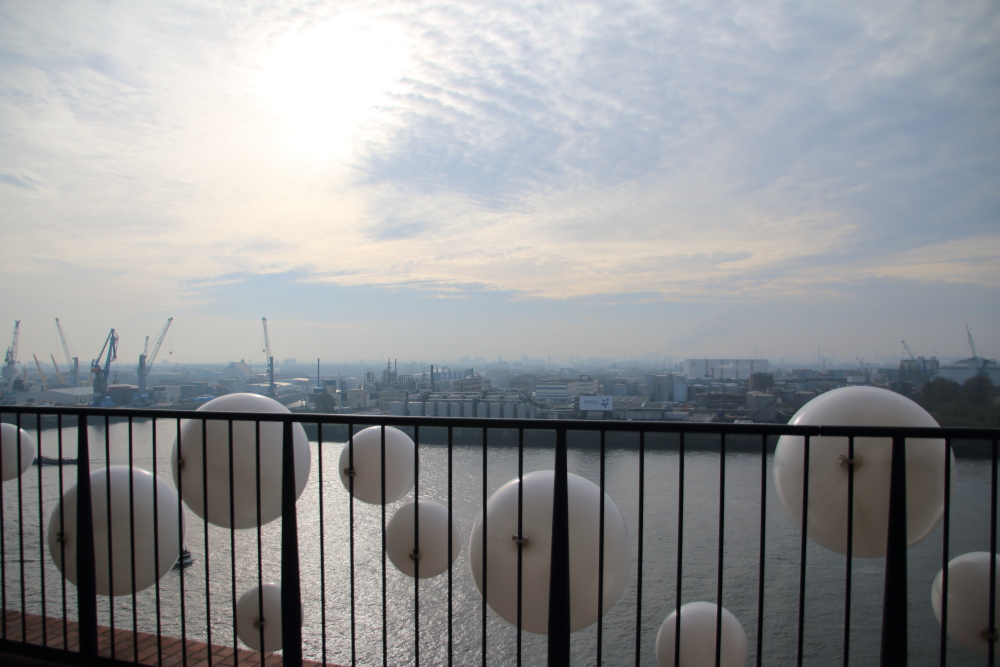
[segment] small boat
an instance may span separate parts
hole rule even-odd
[[[180,556],[172,568],[174,570],[180,570],[189,567],[196,561],[197,557],[193,555],[186,547],[182,547]]]
[[[78,464],[78,459],[65,457],[61,458],[47,456],[42,456],[34,458],[33,465],[53,465],[70,464],[74,465]]]

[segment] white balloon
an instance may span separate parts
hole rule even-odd
[[[381,468],[382,464],[381,446],[382,440],[381,427],[373,426],[356,433],[353,440],[353,489],[355,498],[369,504],[382,504]],[[412,488],[414,483],[414,442],[407,434],[397,428],[385,426],[385,500],[387,504],[398,500]],[[350,490],[350,442],[341,451],[339,462],[340,476],[345,488]]]
[[[954,558],[949,562],[948,613],[947,633],[952,639],[981,654],[987,655],[989,644],[986,638],[989,626],[990,552],[970,552]],[[940,625],[942,614],[943,571],[939,571],[932,585],[932,604],[935,616]],[[994,611],[996,623],[1000,623],[1000,593],[995,596]],[[996,576],[1000,579],[1000,556],[996,556]]]
[[[522,551],[522,629],[539,634],[548,633],[548,616],[554,470],[531,472],[523,476],[522,536],[527,539]],[[567,480],[568,503],[570,576],[570,629],[575,632],[592,624],[598,620],[598,597],[600,488],[588,480],[570,473]],[[518,480],[514,479],[499,488],[487,502],[487,604],[499,615],[514,626],[517,622],[518,542],[511,537],[518,535]],[[629,567],[630,545],[625,521],[612,499],[605,492],[604,579],[602,616],[614,605],[625,585]],[[482,555],[483,551],[482,512],[472,530],[469,549],[470,565],[477,589],[483,593]]]
[[[30,467],[35,457],[36,449],[34,440],[25,429],[19,429],[15,424],[3,423],[0,426],[0,453],[2,464],[2,482],[10,481],[25,473]],[[20,433],[20,465],[18,465],[18,433]]]
[[[150,587],[170,570],[179,557],[186,525],[174,489],[165,481],[144,470],[121,465],[91,472],[90,476],[95,560],[96,590],[99,595],[124,595],[132,593],[132,553],[135,549],[135,592]],[[74,484],[52,511],[47,534],[49,550],[55,564],[70,582],[78,584],[76,553],[79,536],[77,528],[77,509],[78,487]],[[108,487],[110,479],[111,510],[110,525],[108,518]],[[156,490],[156,518],[154,522],[154,482]],[[111,536],[110,567],[113,572],[109,574],[109,531]]]
[[[845,555],[847,550],[848,442],[847,437],[813,437],[810,441],[808,536],[828,549]],[[800,409],[789,423],[799,425],[831,425],[937,427],[937,422],[916,403],[897,393],[874,387],[844,387],[819,395]],[[856,437],[854,448],[854,498],[852,555],[858,557],[882,557],[886,550],[892,444],[889,438]],[[943,515],[945,440],[909,438],[906,442],[907,542],[911,547],[929,534]],[[799,436],[781,436],[774,453],[774,480],[781,501],[795,523],[801,527],[804,456],[804,438]],[[955,479],[954,457],[952,453],[952,487]]]
[[[260,586],[255,586],[241,594],[236,604],[237,633],[241,641],[254,651],[271,652],[282,649],[281,586],[276,583],[265,583]],[[263,627],[263,644],[261,640],[261,627]]]
[[[229,421],[209,419],[205,421],[208,446],[206,451],[202,443],[202,422],[198,420],[183,420],[180,445],[175,441],[172,458],[174,481],[188,507],[199,516],[218,526],[230,528],[230,476]],[[232,426],[232,445],[233,527],[242,529],[257,527],[257,424],[252,421],[233,421]],[[281,516],[282,462],[282,424],[278,422],[260,422],[260,524],[265,525]],[[288,409],[273,399],[256,394],[238,393],[215,398],[198,408],[198,412],[224,411],[262,413],[290,413]],[[293,425],[293,451],[297,499],[302,493],[307,483],[311,463],[308,437],[300,423]],[[204,462],[207,458],[208,515],[205,514]],[[178,466],[179,457],[183,459],[182,465]]]
[[[718,605],[710,602],[698,601],[682,605],[680,609],[681,628],[679,664],[685,667],[715,667]],[[723,606],[721,622],[721,667],[742,667],[746,664],[748,653],[747,638],[741,622]],[[661,625],[656,638],[656,654],[659,667],[674,667],[676,621],[677,611],[670,614]]]
[[[415,518],[419,515],[419,541],[417,548],[419,559],[419,578],[435,577],[446,570],[458,557],[461,547],[460,525],[454,513],[451,518],[452,534],[452,546],[450,559],[448,555],[448,508],[438,502],[427,500],[420,500],[416,503],[409,503],[399,508],[393,515],[386,528],[386,552],[393,565],[402,572],[411,577],[415,575],[415,560],[411,557],[415,544]]]

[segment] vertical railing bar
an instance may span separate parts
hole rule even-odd
[[[382,651],[383,667],[387,667],[387,586],[386,521],[386,509],[385,470],[386,466],[385,429],[385,424],[380,424],[380,465],[381,519],[381,543],[382,605],[381,609],[382,621]]]
[[[323,459],[323,423],[319,422],[317,426],[318,436],[317,448],[319,520],[320,577],[321,593],[321,661],[322,665],[327,665],[327,638],[326,634],[327,626],[326,616],[325,553],[324,499],[323,494],[324,482]]]
[[[185,567],[182,562],[179,572],[179,598],[181,633],[182,667],[187,667],[186,611]],[[178,516],[183,518],[184,514],[183,501],[183,476],[181,467],[184,461],[182,433],[182,420],[178,416],[176,420],[177,464],[177,473],[176,481],[178,494],[177,499]],[[178,541],[184,549],[184,521],[178,521]]]
[[[997,637],[996,618],[996,583],[997,577],[996,566],[997,544],[997,512],[998,490],[998,440],[994,437],[992,444],[991,491],[990,538],[989,612],[988,637],[988,667],[994,667]]]
[[[204,518],[203,522],[205,573],[205,602],[206,624],[206,642],[210,647],[212,643],[211,620],[210,554],[209,541],[209,523],[207,518],[210,510],[208,504],[208,481],[209,471],[207,457],[209,443],[207,435],[207,419],[203,417],[201,422],[202,438],[202,486]],[[208,665],[211,667],[211,651],[208,651]]]
[[[643,564],[644,520],[644,479],[645,457],[645,431],[639,431],[639,440],[638,521],[637,572],[636,581],[636,617],[635,640],[635,667],[640,667],[642,631],[642,586]]]
[[[562,667],[570,664],[570,602],[568,492],[567,429],[563,427],[556,430],[556,443],[553,480],[552,521],[549,602],[548,611],[548,666],[553,667]]]
[[[844,650],[843,661],[844,667],[848,667],[850,655],[850,633],[853,557],[853,529],[855,466],[854,462],[855,456],[855,436],[848,436],[848,460],[847,464],[848,478],[846,563],[845,582]]]
[[[4,620],[7,616],[6,567],[6,555],[5,524],[4,511],[6,494],[4,493],[2,482],[0,482],[0,608],[2,608]],[[3,639],[7,640],[7,625],[4,621],[2,629],[2,635]],[[2,479],[3,469],[2,456],[0,456],[0,479]]]
[[[42,618],[47,619],[45,564],[45,549],[46,531],[43,501],[42,456],[43,443],[42,416],[40,413],[36,421],[36,427],[38,482],[39,541],[39,563],[42,564],[39,569],[40,575],[41,613]],[[48,630],[47,623],[42,623],[42,646],[48,646]]]
[[[134,662],[139,663],[138,631],[136,578],[135,531],[134,486],[134,435],[133,431],[134,421],[130,415],[128,421],[128,459],[129,481],[129,503],[130,555],[130,562],[133,636],[132,641]]]
[[[939,641],[939,660],[941,667],[946,664],[946,656],[948,617],[948,603],[949,569],[950,517],[951,483],[951,438],[946,438],[945,442],[944,483],[944,496],[942,550],[942,594],[941,617]]]
[[[803,486],[800,543],[800,563],[797,642],[797,666],[801,667],[803,661],[804,647],[805,592],[806,588],[806,563],[808,531],[808,509],[809,487],[810,453],[810,436],[806,434],[804,438],[803,465]]]
[[[757,626],[756,649],[756,667],[761,667],[762,663],[763,643],[763,636],[764,630],[763,626],[765,587],[766,522],[767,474],[767,435],[762,433],[761,437],[760,504],[760,533],[759,542]]]
[[[606,445],[605,437],[606,431],[602,428],[599,433],[599,487],[600,491],[599,510],[599,563],[598,575],[597,628],[596,663],[597,667],[601,667],[602,663],[603,633],[604,575],[605,555],[605,522],[606,518],[605,505],[605,467]]]
[[[419,513],[419,433],[415,428],[414,433],[414,553],[414,661],[415,667],[419,667],[420,661],[419,610],[420,550],[419,530],[420,524]],[[448,557],[450,558],[450,551]]]
[[[76,551],[79,637],[79,648],[82,659],[94,659],[97,655],[97,604],[95,555],[94,550],[95,542],[93,530],[93,510],[90,471],[90,457],[88,427],[86,415],[79,415],[78,421],[77,514],[76,518],[77,534],[77,547]]]
[[[153,488],[153,525],[154,565],[155,571],[159,576],[160,568],[159,543],[158,486],[159,482],[157,464],[158,443],[156,430],[157,424],[155,416],[151,421],[151,437]],[[156,615],[156,625],[157,663],[162,665],[162,639],[161,596],[160,577],[157,576],[154,584]]]
[[[716,630],[715,637],[715,666],[720,667],[721,661],[722,617],[723,601],[724,565],[724,534],[726,463],[726,432],[721,432],[720,437],[720,458],[719,491],[718,544],[717,578]]]
[[[255,488],[257,555],[257,589],[259,593],[258,598],[258,618],[264,619],[263,603],[264,605],[263,584],[262,549],[262,511],[261,488],[261,423],[259,419],[254,421],[255,429]],[[264,641],[264,624],[259,624],[258,629],[261,662],[263,662],[263,654],[266,647]]]
[[[482,561],[483,585],[481,609],[481,659],[483,667],[487,665],[487,616],[488,582],[487,556],[488,548],[487,476],[487,445],[488,441],[486,428],[482,428],[482,484],[481,499],[483,531],[483,546],[481,559]]]
[[[518,428],[518,435],[518,522],[517,535],[518,539],[517,546],[517,606],[516,643],[516,665],[520,667],[522,663],[522,638],[523,566],[523,446],[523,428]]]
[[[237,624],[237,601],[235,525],[234,452],[234,425],[233,420],[227,420],[228,430],[229,504],[231,571],[231,593],[234,666],[239,665],[239,644]]]
[[[451,666],[453,662],[453,565],[451,557],[454,539],[452,522],[453,517],[453,430],[449,425],[447,429],[447,458],[448,518],[448,552],[449,556],[448,575],[448,607],[447,611],[448,619],[447,629],[448,639],[448,665]]]
[[[65,518],[64,507],[61,500],[64,496],[63,439],[63,416],[60,412],[57,416],[57,442],[59,462],[58,466],[59,510],[60,534],[65,535]],[[68,602],[66,577],[60,577],[61,582],[63,645],[64,650],[69,650],[68,631]],[[65,540],[60,540],[60,562],[66,565]]]
[[[302,667],[302,615],[296,506],[297,492],[293,432],[293,422],[290,417],[282,422],[282,514],[281,537],[281,602],[282,624],[282,664],[286,667]]]
[[[354,423],[348,420],[348,446],[349,468],[348,474],[349,498],[349,557],[350,579],[350,606],[351,612],[350,616],[351,634],[351,664],[356,666],[356,632],[355,609],[355,583],[354,504]]]
[[[22,465],[21,442],[22,438],[21,433],[21,414],[19,411],[16,415],[16,440],[15,444],[16,450],[18,507],[19,568],[20,574],[20,598],[21,610],[22,642],[26,642],[27,633],[26,598],[25,592],[26,590],[24,554],[23,493],[23,481],[21,471]],[[41,414],[37,418],[41,420]]]
[[[677,547],[676,588],[675,619],[674,665],[680,665],[681,630],[682,582],[684,507],[685,477],[685,432],[680,430],[679,435],[678,484],[678,524]]]
[[[110,472],[111,462],[110,439],[110,416],[104,415],[105,463],[107,523],[108,575],[109,586],[108,605],[110,620],[110,658],[116,659],[115,625],[114,600],[115,585],[113,551],[112,494]]]
[[[880,655],[880,665],[906,665],[908,660],[907,623],[907,528],[906,507],[907,499],[905,438],[893,435],[891,448],[890,481],[883,601],[883,610]]]

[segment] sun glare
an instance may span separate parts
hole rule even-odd
[[[348,18],[338,18],[322,25],[290,33],[279,39],[261,64],[258,91],[266,108],[278,122],[277,131],[292,150],[309,159],[325,161],[344,157],[350,153],[357,137],[376,116],[378,107],[390,101],[387,94],[399,88],[398,82],[406,60],[407,50],[402,31],[390,23]]]

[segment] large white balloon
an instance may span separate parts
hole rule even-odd
[[[990,552],[971,552],[957,557],[949,562],[948,612],[947,633],[951,638],[967,647],[984,655],[988,654],[989,644],[987,637],[989,626]],[[932,604],[935,616],[940,625],[942,614],[943,570],[939,572],[932,585]],[[1000,593],[994,597],[994,618],[996,623],[1000,623]],[[1000,579],[1000,556],[996,557],[996,576]]]
[[[679,665],[686,667],[710,667],[715,666],[717,618],[718,605],[710,602],[698,601],[682,605],[680,610],[681,626]],[[744,667],[748,654],[747,637],[741,624],[730,611],[722,607],[721,632],[721,667]],[[674,667],[676,621],[677,611],[670,614],[661,625],[656,638],[656,655],[659,667]]]
[[[144,470],[122,466],[93,471],[90,476],[96,577],[96,592],[100,595],[125,595],[133,592],[132,571],[134,548],[135,592],[150,587],[170,570],[179,557],[186,525],[174,489],[165,481]],[[78,487],[74,484],[52,511],[47,533],[49,550],[55,564],[70,582],[77,584],[76,553],[78,541],[77,516]],[[110,480],[111,502],[110,524],[108,513],[108,490]],[[156,518],[154,522],[154,483],[156,490]],[[109,532],[111,541],[109,573]]]
[[[20,429],[14,424],[2,423],[0,427],[0,453],[2,464],[2,481],[12,481],[29,469],[35,457],[36,449],[34,440],[26,430]],[[20,466],[18,462],[18,436],[20,432]]]
[[[218,526],[230,528],[230,472],[229,421],[209,419],[205,421],[208,446],[203,448],[201,420],[183,420],[180,446],[175,441],[172,459],[174,480],[187,506],[199,516]],[[234,421],[232,425],[232,445],[233,528],[251,528],[258,525],[257,504],[257,424],[252,421]],[[260,422],[260,457],[259,461],[260,503],[260,524],[265,525],[281,516],[282,461],[282,424],[278,422]],[[290,413],[288,409],[273,399],[256,394],[238,393],[215,398],[198,408],[198,412],[222,411],[260,413]],[[309,439],[300,423],[293,425],[293,451],[297,498],[304,491],[310,471]],[[207,459],[208,512],[205,514],[204,473]]]
[[[554,471],[548,470],[523,475],[522,537],[527,539],[522,552],[522,629],[541,634],[548,633],[548,616]],[[573,474],[568,474],[568,500],[570,579],[570,629],[575,632],[592,624],[598,620],[598,601],[600,488],[588,480]],[[487,562],[487,603],[499,615],[511,624],[517,624],[518,542],[511,537],[518,535],[518,480],[514,479],[499,488],[490,498],[486,507],[488,530],[486,538]],[[626,582],[629,567],[630,545],[625,521],[612,499],[605,492],[603,606],[600,613],[606,613],[616,602]],[[482,568],[483,540],[482,517],[480,512],[472,530],[469,549],[470,565],[477,589],[482,593],[484,580]]]
[[[237,634],[242,642],[253,650],[272,652],[282,649],[281,586],[276,583],[265,583],[260,586],[255,586],[241,594],[236,604]]]
[[[847,548],[848,459],[849,451],[847,437],[810,437],[808,536],[828,549],[845,555]],[[789,423],[799,425],[831,425],[937,427],[937,422],[919,405],[897,393],[874,387],[845,387],[819,395],[800,409]],[[886,550],[892,445],[889,438],[856,437],[854,452],[854,498],[852,555],[860,557],[882,557]],[[910,547],[928,535],[943,515],[945,446],[943,439],[911,439],[906,440],[907,540]],[[801,527],[804,460],[804,438],[799,436],[781,436],[774,453],[774,478],[779,497],[792,519]],[[952,454],[952,482],[954,486],[954,458]]]
[[[382,429],[378,426],[373,426],[356,433],[353,440],[353,488],[355,498],[367,503],[378,504],[382,503],[381,458]],[[414,442],[407,434],[397,428],[386,426],[385,431],[385,502],[390,503],[399,499],[414,486]],[[341,451],[339,462],[340,477],[346,489],[350,489],[351,462],[350,457],[350,442]]]
[[[460,525],[454,513],[451,518],[452,534],[452,546],[450,558],[448,552],[448,508],[440,503],[428,500],[420,500],[416,503],[409,503],[399,508],[393,515],[386,528],[386,552],[394,566],[408,576],[414,576],[416,569],[413,555],[416,533],[415,518],[419,515],[419,540],[417,551],[419,559],[419,578],[435,577],[445,571],[458,557],[461,547]]]

